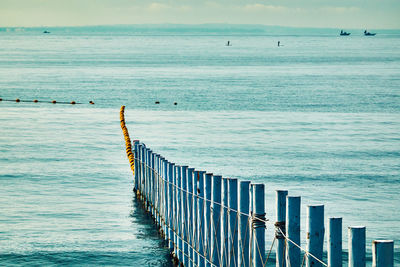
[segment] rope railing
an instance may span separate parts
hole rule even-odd
[[[137,140],[131,141],[125,124],[124,107],[122,105],[120,114],[121,126],[125,139],[126,151],[134,177],[134,189],[139,199],[143,202],[143,206],[152,216],[159,230],[176,262],[185,266],[267,266],[272,250],[276,246],[276,266],[299,267],[305,265],[310,266],[327,266],[336,267],[331,262],[339,262],[338,257],[342,257],[340,233],[340,251],[328,248],[328,264],[323,261],[324,228],[323,205],[308,206],[307,248],[300,246],[300,197],[286,196],[288,191],[277,191],[277,221],[273,222],[265,217],[265,193],[263,184],[253,184],[248,181],[241,181],[231,178],[225,178],[184,166],[176,165],[168,161],[160,155],[153,152],[142,143]],[[267,224],[275,228],[271,246],[268,253],[265,248],[265,231]],[[329,234],[329,244],[339,240],[336,236]],[[301,251],[304,255],[300,264],[301,257]],[[356,253],[354,257],[361,257]],[[282,197],[281,193],[286,194]]]

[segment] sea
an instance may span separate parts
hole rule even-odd
[[[325,221],[330,217],[343,217],[343,249],[346,254],[348,226],[366,226],[367,266],[371,266],[371,241],[378,239],[390,239],[395,241],[395,266],[400,263],[400,30],[375,30],[376,36],[363,36],[363,29],[347,29],[351,36],[339,36],[340,29],[293,28],[257,25],[130,25],[71,27],[0,28],[0,164],[0,266],[171,266],[169,253],[152,220],[143,210],[133,192],[133,176],[126,156],[119,118],[119,108],[126,105],[125,119],[132,140],[137,139],[172,162],[228,177],[266,184],[266,216],[271,223],[267,225],[266,246],[269,250],[273,237],[273,223],[275,219],[275,190],[287,189],[290,195],[302,196],[302,247],[306,246],[306,205],[325,204]]]

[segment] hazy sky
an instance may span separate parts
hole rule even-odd
[[[19,26],[63,26],[119,24],[150,24],[168,23],[191,24],[215,23],[250,24],[259,24],[304,27],[363,28],[393,28],[400,29],[400,0],[339,0],[335,1],[325,0],[156,0],[152,1],[136,0],[0,0],[0,27]]]

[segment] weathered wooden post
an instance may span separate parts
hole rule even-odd
[[[138,155],[139,157],[139,140],[135,140],[133,141],[134,143],[134,190],[135,192],[138,190],[139,176],[139,171],[140,169]]]
[[[204,257],[205,253],[205,246],[204,242],[205,232],[205,200],[204,202],[205,194],[205,172],[198,172],[198,178],[197,176],[198,182],[198,196],[197,213],[198,211],[197,218],[198,222],[197,227],[198,252],[199,254],[198,260],[198,264],[200,267],[204,267],[205,265],[205,261]]]
[[[141,146],[140,153],[141,167],[140,184],[139,182],[140,199],[142,199],[144,194],[144,180],[146,175],[146,171],[145,152],[145,146],[143,143]]]
[[[222,198],[221,200],[222,188],[222,177],[215,174],[212,178],[212,188],[211,211],[211,217],[212,215],[210,231],[208,235],[210,238],[210,243],[211,261],[215,266],[219,266],[224,264],[221,264],[221,252],[222,254],[221,245],[221,204]]]
[[[205,203],[204,201],[205,209],[205,216],[204,233],[203,240],[205,248],[205,255],[208,261],[206,261],[206,266],[210,266],[210,262],[212,262],[211,253],[211,235],[213,234],[211,228],[211,212],[212,190],[212,178],[213,174],[211,173],[206,173],[204,182],[205,184]]]
[[[239,254],[238,245],[238,231],[239,227],[238,208],[238,179],[229,179],[228,183],[229,199],[229,218],[228,241],[228,251],[229,251],[228,255],[229,261],[228,259],[229,265],[227,266],[234,267],[239,266],[238,263]]]
[[[181,238],[186,242],[182,242],[183,252],[182,262],[185,266],[189,266],[188,262],[189,262],[188,258],[189,254],[189,248],[188,244],[189,240],[188,235],[188,208],[187,204],[188,198],[187,190],[188,192],[187,185],[187,178],[188,166],[182,166],[181,183],[181,206],[180,210],[181,210],[182,231]]]
[[[161,182],[160,184],[161,176],[161,157],[158,153],[157,156],[157,168],[156,185],[157,189],[156,196],[156,204],[157,214],[156,219],[158,227],[160,227],[161,226],[160,221],[160,214],[161,208],[160,210],[161,194],[160,195],[161,187]]]
[[[307,248],[306,246],[308,252],[313,255],[307,255],[307,267],[321,267],[322,265],[319,261],[322,261],[323,255],[324,233],[324,205],[308,205],[307,240]],[[313,256],[314,256],[318,259],[317,261]]]
[[[286,267],[285,255],[286,251],[285,247],[286,241],[284,235],[281,234],[286,232],[286,202],[288,191],[286,190],[276,190],[276,208],[275,237],[277,242],[276,251],[276,267]]]
[[[349,263],[349,267],[365,267],[366,265],[366,261],[365,257],[366,251],[366,228],[363,226],[354,226],[348,228],[348,248],[349,258],[348,256]]]
[[[372,267],[393,267],[394,265],[394,241],[392,240],[374,240],[372,243],[372,250],[373,262]]]
[[[155,153],[151,152],[150,155],[150,165],[151,169],[150,170],[151,174],[150,179],[151,179],[150,184],[150,210],[153,217],[153,218],[155,217],[154,200],[154,192],[155,174],[154,170],[155,162]]]
[[[226,266],[228,266],[228,252],[229,242],[228,238],[229,220],[228,211],[229,207],[228,194],[228,190],[229,179],[227,178],[222,178],[222,205],[221,226],[221,243],[220,247],[221,259],[221,265]]]
[[[174,236],[173,227],[174,209],[173,211],[174,203],[174,188],[173,184],[174,178],[174,169],[175,165],[176,164],[168,162],[168,192],[167,194],[168,198],[168,203],[170,206],[168,209],[169,212],[168,217],[168,241],[169,239],[168,245],[168,249],[169,247],[171,254],[174,250]]]
[[[163,156],[162,161],[162,186],[161,184],[162,190],[161,192],[162,196],[162,201],[161,212],[162,216],[161,220],[162,228],[165,240],[167,240],[168,234],[166,226],[167,218],[167,209],[168,205],[167,198],[167,192],[168,186],[166,182],[167,182],[167,176],[168,172],[167,167],[167,162],[165,158]]]
[[[176,195],[176,205],[175,203],[176,209],[175,228],[176,234],[177,258],[178,258],[181,263],[183,259],[183,253],[182,232],[182,226],[183,220],[182,222],[181,199],[182,201],[181,197],[182,175],[182,167],[180,166],[176,166],[176,185],[175,189]]]
[[[178,258],[177,251],[177,242],[176,227],[176,223],[177,215],[176,217],[177,212],[176,208],[176,196],[177,198],[176,189],[176,180],[177,174],[176,174],[178,165],[177,167],[174,163],[173,169],[172,188],[172,201],[171,226],[172,233],[173,239],[173,248],[172,255],[173,255],[177,258]]]
[[[293,267],[300,267],[300,248],[295,245],[296,244],[300,247],[300,233],[301,197],[299,196],[287,196],[286,220],[286,232],[287,238],[295,243],[294,245],[291,241],[287,241],[286,259],[287,259],[288,266]]]
[[[148,211],[148,194],[149,174],[150,176],[149,167],[149,153],[150,149],[149,148],[145,148],[144,151],[144,160],[145,166],[144,164],[145,172],[144,180],[143,193],[143,201],[145,209]]]
[[[265,253],[265,195],[265,191],[264,184],[252,184],[252,219],[253,239],[253,243],[252,245],[253,249],[252,254],[252,258],[253,266],[257,267],[260,266],[265,266],[265,260],[266,262]]]
[[[327,242],[328,246],[327,250],[328,258],[328,266],[331,267],[342,267],[342,218],[329,218],[328,229]]]
[[[250,181],[240,181],[239,186],[239,233],[238,237],[239,247],[239,259],[238,266],[249,267],[250,245],[250,214],[249,216],[250,210]]]
[[[188,230],[187,235],[188,233],[189,246],[190,244],[189,251],[189,260],[186,266],[193,267],[194,265],[194,260],[195,256],[193,248],[195,247],[195,243],[193,241],[193,235],[194,231],[193,224],[193,201],[195,193],[193,187],[193,183],[194,169],[192,168],[188,168],[187,171],[187,186],[188,196],[187,205],[187,209],[188,221],[187,219]]]
[[[141,183],[143,172],[143,168],[142,153],[143,145],[140,143],[139,142],[138,149],[138,168],[139,166],[138,176],[137,193],[139,193],[139,198],[140,200],[141,190]]]
[[[193,196],[193,235],[194,251],[193,249],[194,255],[194,266],[198,266],[199,264],[199,257],[200,259],[199,250],[200,249],[199,242],[199,226],[200,218],[198,218],[199,211],[199,207],[198,205],[200,200],[199,195],[200,194],[199,183],[200,177],[204,175],[204,172],[199,171],[195,171],[193,177],[193,191],[194,195]],[[203,188],[202,190],[203,194],[204,194]]]

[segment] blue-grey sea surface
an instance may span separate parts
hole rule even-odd
[[[395,263],[400,263],[400,31],[384,31],[373,37],[365,37],[360,30],[354,30],[350,36],[341,37],[333,30],[292,29],[276,28],[262,30],[258,27],[228,28],[156,28],[114,27],[51,28],[46,35],[41,28],[0,29],[0,114],[0,266],[7,266],[170,266],[169,255],[152,221],[142,210],[132,191],[133,177],[125,152],[124,142],[119,123],[119,107],[126,104],[126,122],[132,139],[138,139],[173,162],[224,176],[266,183],[267,218],[274,222],[275,189],[288,189],[290,195],[302,195],[302,244],[305,248],[306,227],[306,205],[325,203],[325,217],[343,217],[344,250],[347,250],[347,226],[367,226],[367,264],[371,265],[371,242],[375,239],[393,239],[395,243]],[[75,105],[3,101],[16,99],[83,103]],[[273,225],[268,223],[266,240],[268,249],[273,239]],[[225,45],[228,39],[233,46]]]

